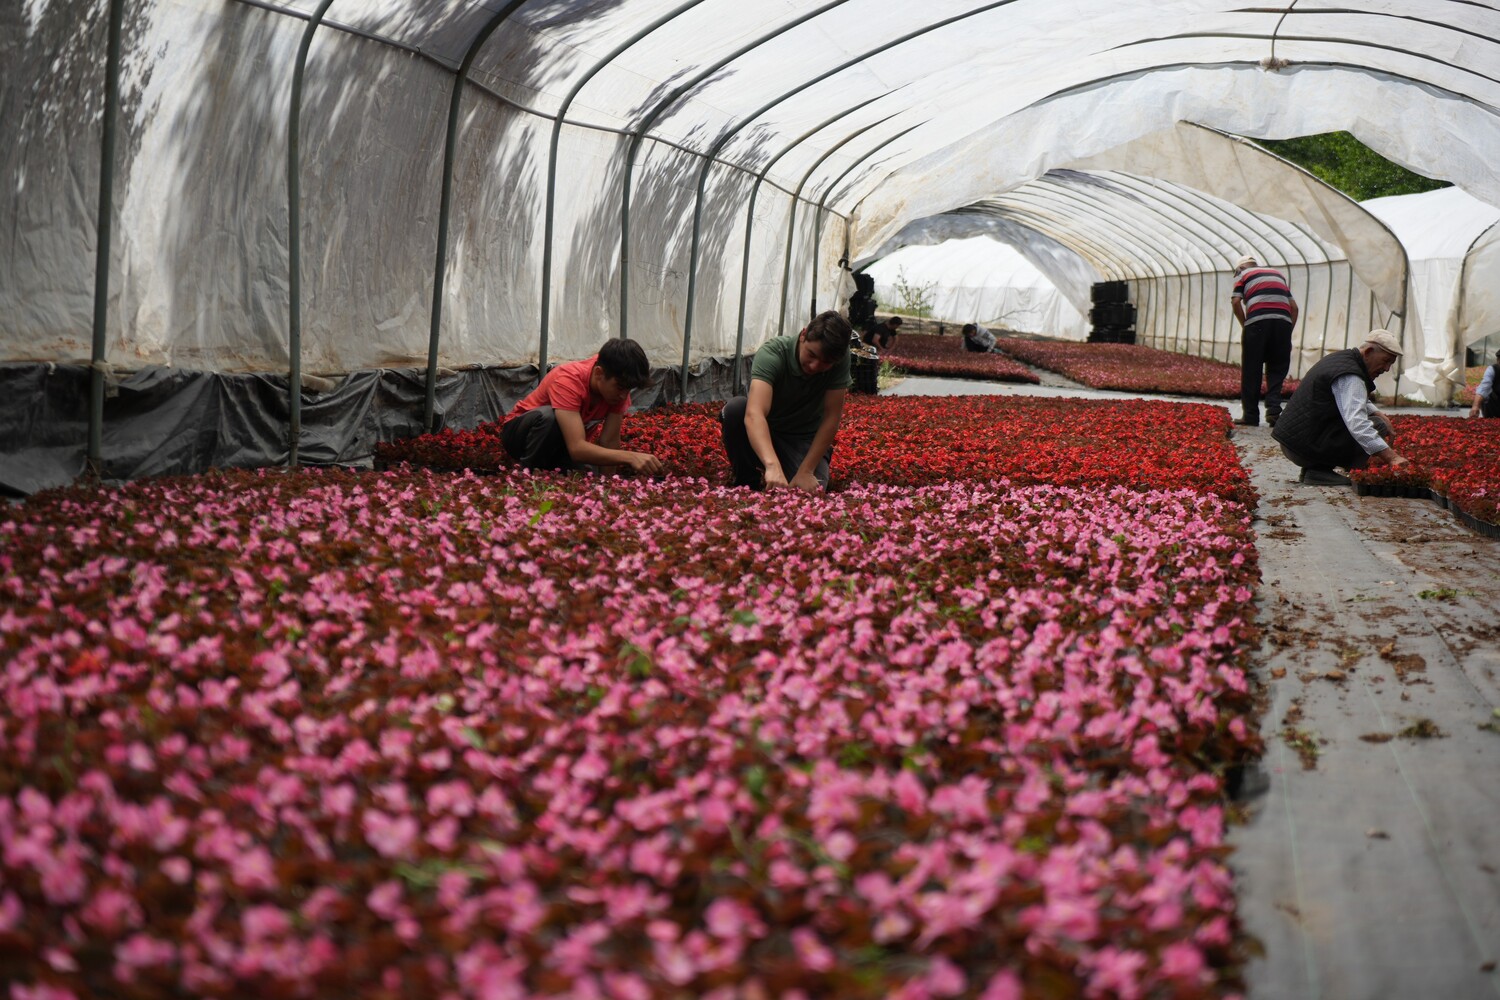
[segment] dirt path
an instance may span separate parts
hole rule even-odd
[[[1257,524],[1263,579],[1259,601],[1265,636],[1258,660],[1268,697],[1263,732],[1268,745],[1263,770],[1247,780],[1246,822],[1230,835],[1246,928],[1263,942],[1266,956],[1250,965],[1251,998],[1500,997],[1500,760],[1500,546],[1500,541],[1478,536],[1429,500],[1359,498],[1348,488],[1301,487],[1265,430],[1240,430],[1235,441],[1261,495]]]

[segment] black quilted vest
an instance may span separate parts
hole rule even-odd
[[[1493,373],[1490,394],[1481,405],[1481,414],[1487,418],[1493,418],[1500,417],[1500,362],[1492,366]]]
[[[1357,375],[1364,381],[1369,392],[1375,389],[1358,349],[1350,348],[1332,353],[1319,361],[1306,373],[1285,407],[1272,431],[1273,438],[1298,455],[1316,464],[1349,466],[1365,453],[1345,426],[1331,390],[1332,382],[1345,375]]]

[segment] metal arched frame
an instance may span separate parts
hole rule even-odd
[[[803,143],[842,118],[879,100],[886,95],[877,95],[854,107],[841,111],[801,134],[765,163],[755,177],[747,203],[744,248],[742,252],[741,282],[737,316],[736,346],[734,360],[733,386],[737,396],[741,387],[741,376],[739,361],[743,353],[745,314],[747,302],[750,253],[754,232],[755,209],[761,185],[777,162]]]
[[[110,0],[106,49],[105,93],[100,154],[100,179],[96,223],[95,277],[92,327],[86,465],[87,470],[96,477],[102,475],[102,450],[105,370],[107,354],[107,333],[109,274],[113,225],[113,198],[120,95],[124,0]]]
[[[452,198],[452,192],[462,97],[473,62],[488,39],[527,0],[512,0],[486,23],[471,43],[456,73],[450,99],[442,173],[428,351],[422,425],[427,432],[435,430],[436,387]]]
[[[1174,195],[1199,206],[1202,214],[1214,218],[1238,237],[1242,247],[1255,247],[1260,239],[1246,226],[1240,216],[1241,213],[1259,221],[1259,216],[1244,211],[1241,207],[1222,199],[1215,203],[1208,203],[1206,194],[1188,186],[1178,185],[1174,187]],[[1213,359],[1228,362],[1233,339],[1232,326],[1223,341],[1225,348],[1225,358],[1217,358],[1217,347],[1220,342],[1218,335],[1221,317],[1225,315],[1225,309],[1216,306],[1213,311],[1214,320],[1212,337],[1210,342]],[[1222,285],[1222,272],[1216,270],[1214,302],[1218,303],[1224,300]],[[1234,263],[1226,253],[1227,272],[1233,274]],[[1280,238],[1281,234],[1272,227],[1267,230]],[[1224,212],[1225,205],[1234,211]]]
[[[696,185],[689,260],[687,299],[684,316],[682,379],[685,387],[690,353],[696,301],[697,264],[701,248],[702,213],[708,173],[718,154],[728,142],[768,111],[801,92],[873,57],[930,33],[1013,3],[1019,0],[997,0],[975,10],[941,20],[916,31],[906,33],[825,70],[786,91],[739,120],[730,128],[723,132],[704,156]],[[783,287],[783,298],[787,290]]]
[[[1182,195],[1183,186],[1172,183],[1157,185],[1147,184],[1127,173],[1119,172],[1110,174],[1110,179],[1144,199],[1161,206],[1163,212],[1170,210],[1181,219],[1184,228],[1191,228],[1201,239],[1200,245],[1207,249],[1205,255],[1211,259],[1215,252],[1223,258],[1226,265],[1232,269],[1233,262],[1219,245],[1221,234],[1210,230],[1201,220],[1209,213],[1197,209],[1191,210],[1173,208],[1168,202],[1186,203],[1190,200]],[[1211,273],[1206,270],[1199,275],[1199,313],[1200,343],[1204,313],[1208,306],[1207,297],[1202,286],[1202,273]],[[1216,276],[1216,287],[1219,268],[1215,266],[1210,269]],[[1188,311],[1191,311],[1191,291],[1190,287]],[[1215,308],[1215,316],[1220,311]]]
[[[790,279],[795,233],[797,200],[814,173],[835,153],[854,140],[888,120],[884,119],[870,124],[848,134],[824,151],[810,166],[797,184],[788,213],[788,227],[783,269],[778,322],[778,336],[784,335],[787,301],[790,291]],[[813,255],[816,262],[816,242]]]
[[[832,0],[742,46],[711,64],[680,85],[654,106],[644,120],[630,132],[631,139],[625,159],[622,198],[620,260],[621,273],[620,320],[620,338],[628,336],[629,294],[629,279],[630,213],[633,173],[640,146],[646,134],[667,111],[685,96],[728,65],[762,45],[844,3],[849,0]],[[793,142],[757,174],[753,191],[757,191],[769,172],[770,167],[778,158],[819,130],[815,128]],[[831,121],[854,109],[847,109]],[[856,106],[863,108],[867,101]]]
[[[1074,201],[1082,201],[1085,206],[1083,213],[1074,214],[1073,219],[1090,219],[1102,225],[1116,236],[1116,243],[1131,249],[1130,261],[1134,264],[1119,267],[1118,277],[1125,279],[1136,276],[1140,262],[1154,266],[1158,273],[1151,277],[1148,284],[1148,301],[1145,312],[1153,316],[1158,314],[1151,311],[1151,302],[1157,295],[1158,285],[1164,291],[1160,293],[1166,296],[1168,277],[1179,269],[1175,264],[1156,250],[1152,244],[1140,242],[1140,232],[1121,227],[1113,214],[1088,210],[1096,206],[1073,191]],[[1043,189],[1064,197],[1061,184],[1053,183]],[[1154,228],[1158,243],[1167,243],[1163,231]]]
[[[1160,208],[1151,210],[1140,204],[1140,212],[1131,212],[1130,221],[1133,225],[1148,227],[1161,245],[1170,245],[1184,226],[1173,222],[1171,216]],[[1078,218],[1112,218],[1119,213],[1109,212],[1087,211],[1091,208],[1108,207],[1108,202],[1101,196],[1084,198],[1085,190],[1077,185],[1064,185],[1055,180],[1049,182],[1045,176],[1037,180],[1055,190],[1059,197],[1067,198],[1071,196],[1085,206],[1086,212],[1079,213]],[[1100,182],[1110,184],[1121,190],[1111,191],[1111,199],[1124,199],[1124,190],[1141,193],[1122,181],[1123,174],[1111,172],[1100,176]],[[1201,257],[1205,267],[1200,267],[1200,271],[1213,267],[1211,255],[1199,244],[1188,241],[1186,245],[1191,254]],[[1186,309],[1191,310],[1191,286],[1186,284],[1185,274],[1179,270],[1177,276],[1185,284],[1188,304]],[[1146,196],[1141,196],[1141,202],[1148,200]],[[1179,326],[1183,314],[1179,311]],[[1174,329],[1174,349],[1177,342]]]
[[[306,63],[312,40],[332,0],[321,0],[305,27],[294,64],[288,121],[287,173],[289,220],[288,243],[289,275],[289,441],[288,466],[294,468],[300,463],[301,408],[301,244],[300,126],[302,97]]]
[[[544,224],[538,358],[539,374],[545,376],[547,369],[556,188],[556,168],[561,129],[573,101],[594,76],[626,51],[662,27],[706,0],[688,0],[635,32],[596,62],[573,84],[554,117],[550,141],[544,213]],[[629,182],[627,177],[626,183],[627,199]]]
[[[831,182],[823,196],[818,202],[815,218],[814,233],[814,248],[821,246],[823,219],[827,204],[844,180],[856,169],[864,164],[887,146],[919,127],[926,122],[919,122],[889,137],[857,159]],[[813,291],[813,312],[817,309],[816,287],[817,275],[816,249],[815,249],[811,276]],[[849,227],[846,220],[843,258],[847,260]]]
[[[1131,263],[1144,259],[1136,255],[1127,255],[1070,228],[1059,229],[1056,218],[1029,204],[988,202],[983,210],[985,214],[1009,220],[1046,235],[1094,265],[1106,280],[1125,279],[1131,274]]]
[[[1127,251],[1120,259],[1153,263],[1163,277],[1175,271],[1176,266],[1171,259],[1155,250],[1150,242],[1141,238],[1141,233],[1128,228],[1112,213],[1097,212],[1098,200],[1055,183],[1046,183],[1040,178],[1002,196],[1008,200],[1059,215],[1066,219],[1066,230],[1079,239],[1079,220],[1087,220],[1093,228],[1111,234],[1116,245]],[[1165,232],[1152,226],[1158,245],[1166,245],[1169,241]],[[1127,277],[1133,269],[1128,265],[1120,268],[1120,277]],[[1067,206],[1081,206],[1081,211],[1068,211]],[[1043,227],[1041,231],[1052,234],[1052,230]],[[1098,241],[1091,241],[1091,245],[1099,246]]]
[[[1036,218],[1035,222],[1025,221],[1033,218],[1032,211],[1017,206],[992,203],[1002,211],[992,213],[1017,221],[1024,221],[1028,228],[1044,234],[1091,263],[1105,280],[1133,280],[1147,288],[1148,315],[1155,315],[1148,305],[1158,296],[1157,286],[1167,278],[1167,272],[1160,257],[1151,253],[1134,253],[1128,257],[1116,254],[1113,249],[1091,239],[1071,228],[1064,230],[1058,227],[1055,219]],[[1159,273],[1140,275],[1140,264],[1146,265],[1147,270],[1153,267]]]

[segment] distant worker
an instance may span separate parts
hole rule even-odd
[[[877,307],[877,302],[874,292],[874,277],[862,271],[852,273],[852,277],[856,290],[848,302],[848,320],[854,331],[862,337],[868,329],[874,325]]]
[[[1239,259],[1231,299],[1233,310],[1242,327],[1242,416],[1234,422],[1243,426],[1259,426],[1263,369],[1266,383],[1265,404],[1267,423],[1274,428],[1282,411],[1282,387],[1290,366],[1293,329],[1300,313],[1285,274],[1271,267],[1261,267],[1254,256],[1246,255]]]
[[[893,343],[903,322],[900,317],[892,316],[877,324],[873,324],[867,327],[861,338],[865,344],[874,346],[880,350],[885,350]]]
[[[571,470],[581,466],[612,467],[624,466],[637,473],[650,475],[662,472],[662,462],[651,454],[620,449],[620,432],[623,416],[629,409],[631,391],[643,387],[649,380],[650,365],[640,344],[628,339],[610,339],[590,358],[563,364],[547,373],[536,389],[514,406],[501,428],[501,442],[508,454],[526,468],[541,470]]]
[[[1475,392],[1475,398],[1468,417],[1500,417],[1500,350],[1496,350],[1495,363],[1487,368]]]
[[[1319,360],[1304,376],[1271,433],[1287,458],[1302,469],[1298,481],[1315,485],[1349,485],[1350,480],[1333,468],[1358,469],[1371,464],[1401,466],[1408,461],[1391,447],[1394,437],[1390,422],[1378,411],[1369,396],[1375,389],[1374,379],[1388,371],[1403,354],[1397,339],[1386,330],[1372,330],[1360,347],[1336,351]]]
[[[748,394],[728,401],[721,412],[723,443],[733,471],[733,485],[755,489],[790,487],[813,493],[827,488],[830,475],[830,459],[851,379],[850,344],[854,338],[851,326],[838,312],[828,311],[818,315],[798,335],[770,338],[754,355]]]
[[[969,323],[962,327],[963,346],[965,351],[975,353],[988,353],[996,350],[996,339],[993,333],[986,328],[974,323]]]

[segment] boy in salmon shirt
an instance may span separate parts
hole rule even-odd
[[[630,392],[645,385],[649,379],[649,364],[641,345],[627,339],[610,339],[594,357],[561,365],[546,373],[539,386],[514,407],[502,427],[501,440],[505,450],[525,468],[543,470],[570,470],[579,466],[626,467],[638,474],[660,474],[663,464],[651,454],[620,449],[621,420],[630,407]]]

